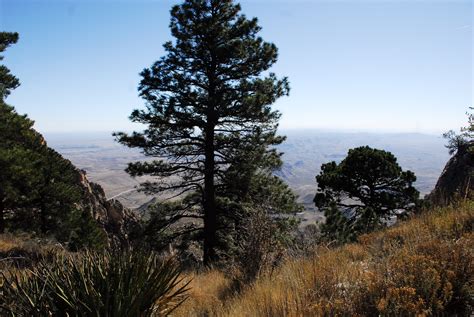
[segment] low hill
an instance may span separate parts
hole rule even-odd
[[[335,248],[323,246],[316,247],[313,254],[307,257],[295,259],[290,256],[281,266],[266,273],[240,294],[232,294],[231,280],[218,271],[212,270],[204,273],[192,275],[191,298],[177,311],[176,316],[366,316],[384,315],[389,316],[470,315],[474,306],[474,202],[470,201],[454,206],[430,210],[407,221],[382,231],[362,236],[357,243]]]

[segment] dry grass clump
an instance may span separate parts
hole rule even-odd
[[[3,234],[1,235],[0,236],[0,252],[2,253],[6,253],[17,247],[18,247],[18,240],[14,238],[14,237],[10,235]]]
[[[189,301],[177,312],[178,316],[325,316],[349,315],[354,316],[379,315],[391,316],[410,315],[426,316],[446,314],[469,315],[474,307],[474,202],[466,202],[458,205],[430,211],[386,230],[361,236],[359,242],[334,249],[315,247],[314,256],[304,259],[289,259],[278,269],[262,276],[239,295],[224,299],[220,296],[227,285],[221,274],[212,271],[195,277],[192,286],[198,289],[197,296],[192,293]],[[211,287],[217,283],[223,287]]]
[[[231,285],[232,283],[230,279],[226,278],[224,274],[217,270],[209,270],[202,273],[188,273],[185,280],[190,282],[188,296],[193,300],[188,300],[183,303],[174,314],[176,316],[219,316],[223,310],[224,300],[230,296]]]
[[[15,235],[9,233],[0,235],[0,270],[5,269],[12,266],[20,268],[30,267],[34,265],[39,261],[43,259],[49,258],[55,254],[66,253],[65,249],[58,243],[56,241],[45,238],[35,238],[27,234],[19,234]]]
[[[44,239],[34,238],[27,234],[18,234],[14,235],[10,233],[6,233],[4,234],[0,234],[0,254],[7,254],[16,250],[22,250],[26,252],[36,252],[38,253],[45,249],[52,248],[55,246],[52,240]]]

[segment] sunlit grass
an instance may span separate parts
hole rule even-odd
[[[385,230],[361,236],[358,242],[335,248],[315,245],[312,254],[304,258],[287,258],[282,265],[259,276],[253,284],[244,287],[238,294],[232,278],[216,269],[187,274],[178,286],[189,281],[189,298],[171,315],[176,316],[262,316],[387,315],[391,316],[406,315],[428,315],[451,314],[465,315],[473,307],[474,281],[474,202],[466,202],[454,206],[433,209]],[[38,254],[43,255],[61,253],[59,248],[52,243],[43,246],[34,239],[26,236],[2,235],[0,239],[0,252],[4,255]],[[15,272],[21,275],[27,272],[22,269]],[[35,267],[35,261],[25,267]]]
[[[303,259],[289,259],[278,269],[262,276],[240,294],[230,298],[221,296],[230,285],[221,273],[214,271],[193,275],[191,298],[174,315],[179,316],[265,316],[384,315],[409,315],[466,314],[473,306],[474,280],[474,202],[466,202],[455,206],[433,209],[391,228],[360,237],[359,242],[334,249],[315,247],[314,255]]]
[[[230,296],[229,292],[231,288],[231,281],[225,277],[223,273],[217,270],[210,270],[200,273],[188,273],[186,280],[191,280],[189,287],[190,290],[188,294],[193,301],[188,300],[182,304],[174,314],[176,316],[218,316],[222,314],[225,299]]]

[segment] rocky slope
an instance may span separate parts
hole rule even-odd
[[[443,205],[448,204],[454,200],[459,199],[465,199],[472,195],[474,191],[474,141],[472,141],[466,145],[460,147],[456,153],[447,163],[434,189],[427,197],[428,201],[436,205]]]

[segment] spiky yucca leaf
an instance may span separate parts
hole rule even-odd
[[[130,251],[116,251],[99,253],[87,251],[78,255],[59,255],[49,262],[44,261],[31,270],[19,272],[9,272],[3,273],[4,285],[2,286],[3,298],[0,309],[13,315],[38,316],[106,316],[155,316],[167,315],[186,299],[187,284],[181,280],[178,266],[171,260],[162,261],[157,255]]]

